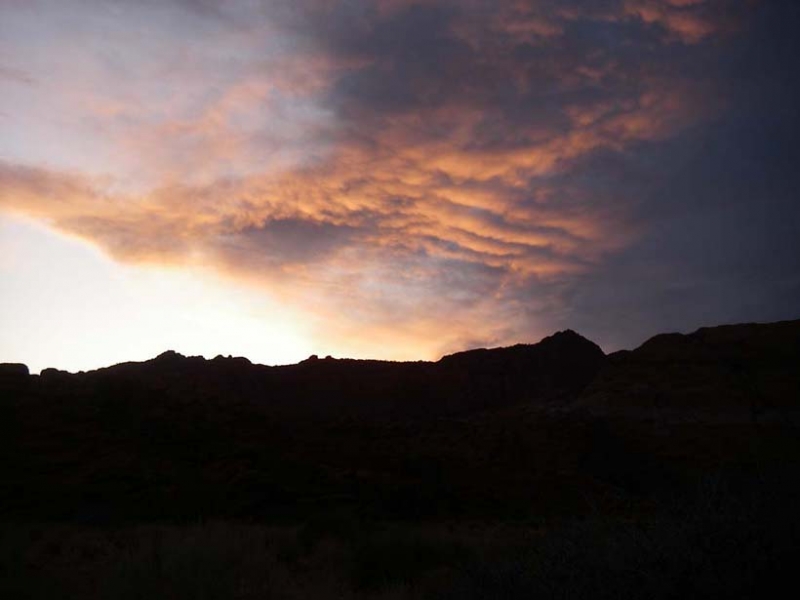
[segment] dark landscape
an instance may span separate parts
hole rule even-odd
[[[297,365],[268,367],[230,356],[209,360],[166,352],[152,360],[74,374],[50,369],[31,376],[24,365],[0,365],[0,596],[4,598],[596,598],[759,597],[792,581],[800,530],[800,321],[706,327],[690,334],[659,334],[636,349],[605,355],[597,345],[572,331],[561,331],[535,344],[457,353],[435,362],[389,362],[311,357]]]

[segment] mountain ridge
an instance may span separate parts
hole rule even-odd
[[[534,344],[521,344],[504,348],[471,350],[446,356],[435,362],[427,361],[405,362],[311,357],[296,364],[272,366],[255,364],[242,357],[218,357],[208,360],[200,356],[184,356],[174,351],[166,351],[147,361],[122,363],[100,369],[72,374],[47,368],[39,375],[23,375],[19,368],[4,377],[5,386],[27,391],[32,398],[52,396],[84,398],[140,395],[147,398],[156,395],[183,403],[190,397],[221,402],[257,404],[281,414],[299,417],[334,416],[338,411],[360,417],[371,416],[404,417],[467,412],[525,401],[549,402],[575,394],[593,378],[604,359],[603,351],[595,344],[573,332],[559,332]]]
[[[800,464],[800,373],[800,320],[774,324],[705,329],[690,334],[657,336],[635,350],[605,356],[597,345],[573,332],[556,333],[537,344],[467,351],[432,362],[397,362],[318,358],[287,366],[256,365],[243,358],[184,357],[170,351],[143,363],[130,362],[76,375],[53,370],[30,376],[23,365],[0,365],[0,518],[97,519],[178,519],[229,516],[265,519],[343,504],[351,509],[392,518],[457,515],[577,514],[588,509],[615,510],[622,500],[642,506],[721,469],[738,475],[758,468]]]
[[[319,360],[338,361],[346,361],[357,363],[421,364],[435,364],[465,354],[517,349],[535,346],[552,338],[567,337],[577,337],[590,342],[595,345],[595,343],[571,329],[557,331],[550,335],[543,338],[538,342],[520,342],[507,346],[480,347],[467,349],[443,355],[438,360],[398,360],[365,358],[335,357],[328,355],[322,358],[316,353],[296,363],[278,364],[270,364],[254,362],[249,357],[217,354],[214,358],[207,358],[201,355],[184,354],[176,350],[168,349],[149,359],[125,361],[92,369],[73,371],[52,367],[44,367],[39,374],[32,373],[26,364],[14,362],[0,363],[0,371],[18,369],[22,367],[26,368],[26,375],[37,376],[44,372],[77,375],[105,370],[124,365],[142,364],[157,361],[165,361],[181,359],[190,359],[208,361],[240,361],[256,366],[274,368],[290,367]]]
[[[74,375],[99,371],[122,365],[147,363],[159,359],[179,358],[188,359],[201,359],[205,361],[224,360],[235,360],[244,361],[255,366],[261,366],[273,368],[289,367],[316,360],[323,360],[404,364],[415,364],[419,363],[436,364],[452,357],[473,353],[483,353],[487,351],[507,350],[535,346],[552,338],[577,336],[594,344],[608,357],[633,352],[663,338],[677,339],[695,336],[714,330],[742,330],[746,328],[777,327],[800,323],[800,319],[790,319],[772,322],[739,322],[700,327],[687,333],[673,331],[654,334],[633,349],[621,349],[606,353],[602,348],[593,341],[570,328],[556,331],[536,342],[519,342],[506,346],[479,347],[467,349],[442,355],[439,359],[433,360],[418,359],[414,360],[398,360],[325,356],[323,359],[316,353],[296,363],[272,364],[253,362],[249,357],[217,354],[214,358],[207,358],[201,355],[184,354],[176,350],[168,349],[151,358],[137,361],[127,361],[85,370],[71,371],[54,367],[44,367],[40,373],[46,371]],[[16,368],[25,367],[28,375],[35,376],[25,363],[19,362],[0,363],[0,373]]]

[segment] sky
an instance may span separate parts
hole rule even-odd
[[[573,328],[610,351],[637,346],[654,334],[716,324],[800,318],[800,34],[800,2],[780,0],[0,0],[0,360],[75,371],[152,357],[169,348],[189,355],[243,355],[266,364],[294,363],[312,354],[400,360],[433,359],[458,350],[536,341],[558,330]]]

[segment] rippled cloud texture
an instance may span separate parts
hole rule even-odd
[[[270,296],[313,317],[319,339],[330,345],[385,356],[395,340],[403,339],[401,358],[428,358],[465,347],[531,341],[562,327],[574,327],[610,349],[634,345],[656,331],[729,321],[800,317],[798,110],[796,3],[731,0],[255,0],[227,2],[208,0],[10,0],[0,7],[0,206],[93,242],[119,262],[203,266],[260,287]]]

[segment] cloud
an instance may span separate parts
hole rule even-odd
[[[11,67],[5,66],[0,64],[0,81],[4,80],[10,82],[25,85],[35,85],[36,81],[24,71]]]
[[[92,240],[120,261],[199,264],[253,283],[320,318],[326,339],[358,346],[394,333],[430,354],[478,339],[503,344],[543,335],[575,314],[576,305],[593,312],[579,286],[598,290],[596,276],[646,239],[654,223],[641,215],[666,210],[656,201],[682,149],[671,144],[718,118],[732,75],[724,73],[719,47],[737,48],[746,32],[743,3],[707,0],[507,1],[329,1],[228,3],[188,0],[153,3],[117,2],[100,14],[90,1],[74,4],[87,42],[61,80],[47,83],[60,119],[23,153],[8,149],[0,165],[0,207],[29,214],[67,233]],[[69,139],[90,139],[95,146],[61,165],[50,158],[55,135],[63,144],[58,156],[70,155]],[[44,45],[43,60],[25,66],[35,79],[58,61],[59,46]],[[50,18],[32,23],[13,8],[3,10],[44,38]],[[51,17],[63,9],[45,1],[43,11]],[[132,32],[150,30],[155,46]],[[701,173],[693,173],[687,192],[697,188]],[[69,34],[59,29],[58,44],[66,44]],[[110,23],[121,34],[109,40]]]

